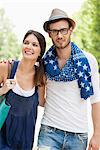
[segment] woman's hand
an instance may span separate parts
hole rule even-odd
[[[2,85],[3,94],[5,94],[11,89],[13,89],[16,83],[15,79],[7,79],[3,86]]]

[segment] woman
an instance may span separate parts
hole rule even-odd
[[[22,52],[23,56],[20,62],[19,61],[15,61],[11,72],[10,79],[7,79],[8,71],[8,66],[7,62],[5,63],[0,63],[0,82],[3,86],[0,89],[0,95],[6,94],[6,103],[9,103],[11,106],[11,108],[8,115],[6,120],[0,132],[0,150],[32,150],[32,145],[34,141],[34,136],[35,126],[37,115],[37,109],[38,103],[43,106],[44,100],[43,98],[42,100],[41,90],[43,90],[44,86],[44,73],[42,61],[42,57],[45,51],[46,44],[44,36],[38,32],[31,30],[29,30],[25,35],[23,41]],[[38,62],[38,66],[35,66],[36,62]]]

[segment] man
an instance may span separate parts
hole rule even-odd
[[[92,110],[92,115],[94,131],[93,135],[89,143],[88,150],[99,150],[100,146],[100,99],[99,80],[98,67],[96,59],[90,54],[78,48],[71,40],[71,35],[75,26],[75,21],[70,18],[68,18],[67,13],[59,9],[54,9],[51,14],[49,20],[44,23],[44,29],[49,35],[52,40],[53,44],[44,57],[45,69],[47,81],[46,86],[46,98],[45,109],[40,130],[38,142],[38,148],[46,148],[52,150],[86,150],[87,146],[88,134],[88,127],[87,110],[88,112],[87,104],[90,99]]]

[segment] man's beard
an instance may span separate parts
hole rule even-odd
[[[66,45],[62,46],[63,45],[59,46],[53,42],[53,43],[55,46],[55,48],[60,49],[65,49],[67,46],[68,48],[68,46],[70,42],[70,39],[67,44],[66,42]]]

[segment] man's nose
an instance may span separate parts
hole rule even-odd
[[[57,36],[60,38],[62,38],[62,33],[59,31],[58,30]]]

